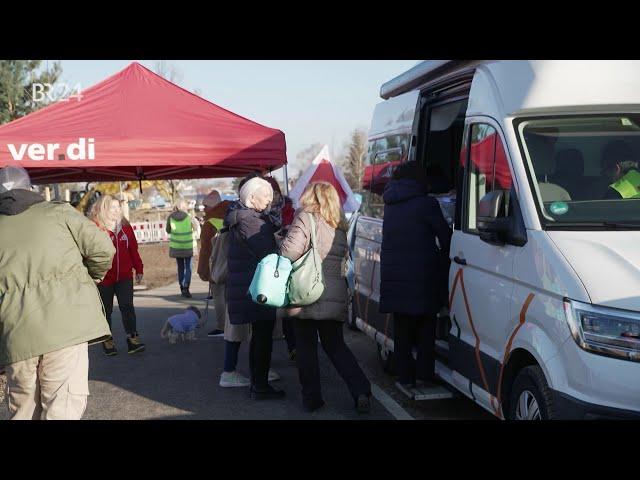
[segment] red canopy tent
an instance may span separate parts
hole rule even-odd
[[[58,102],[0,127],[0,166],[19,165],[27,168],[34,184],[79,181],[98,181],[227,177],[241,176],[254,171],[264,172],[276,169],[286,164],[286,146],[283,132],[259,124],[228,111],[177,86],[137,63],[132,63],[127,68],[82,92],[82,98]]]

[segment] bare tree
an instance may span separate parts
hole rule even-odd
[[[166,79],[175,84],[179,84],[183,79],[183,75],[181,71],[173,65],[163,60],[155,63],[155,72],[159,75]]]
[[[354,192],[362,190],[362,184],[364,173],[365,163],[365,159],[367,151],[367,137],[366,132],[362,129],[355,129],[351,134],[351,138],[346,148],[346,153],[342,162],[345,178]]]
[[[299,172],[303,172],[311,163],[324,146],[323,144],[316,142],[296,154],[296,165],[299,169]]]

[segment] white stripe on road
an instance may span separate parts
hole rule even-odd
[[[414,418],[410,415],[390,396],[379,387],[377,385],[372,383],[371,386],[371,392],[375,399],[379,402],[394,416],[396,420],[414,420]]]

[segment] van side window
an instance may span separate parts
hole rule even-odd
[[[508,212],[508,196],[511,188],[512,180],[506,155],[502,142],[494,127],[483,123],[471,125],[471,133],[468,164],[468,180],[466,193],[467,230],[471,232],[477,232],[476,221],[477,206],[484,195],[495,190],[505,190],[506,207]]]
[[[370,141],[365,159],[365,166],[362,176],[361,192],[363,196],[363,203],[360,211],[366,216],[383,219],[384,203],[382,197],[384,188],[392,176],[395,167],[406,160],[408,155],[410,138],[410,134],[396,134]]]

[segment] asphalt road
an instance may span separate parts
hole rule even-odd
[[[224,344],[222,338],[207,338],[205,333],[213,327],[213,319],[199,331],[197,341],[170,345],[158,335],[165,319],[192,304],[204,309],[207,284],[194,278],[192,286],[193,300],[180,297],[177,284],[148,291],[136,291],[135,301],[139,333],[148,350],[131,356],[127,353],[125,336],[117,307],[114,313],[113,330],[119,353],[116,357],[104,357],[100,344],[90,347],[90,395],[84,420],[189,419],[242,420],[324,419],[339,420],[450,419],[494,419],[491,415],[466,398],[423,402],[412,402],[395,388],[393,379],[382,370],[374,342],[364,334],[345,329],[345,338],[373,385],[372,412],[366,416],[357,414],[346,386],[320,347],[319,353],[323,393],[326,406],[311,415],[302,411],[296,367],[288,359],[284,339],[275,339],[272,366],[283,378],[273,384],[287,391],[285,400],[253,401],[248,398],[248,388],[221,388],[218,384],[223,362]],[[239,371],[248,375],[248,345],[243,345],[240,351]],[[0,419],[6,419],[8,415],[5,402],[0,408]]]

